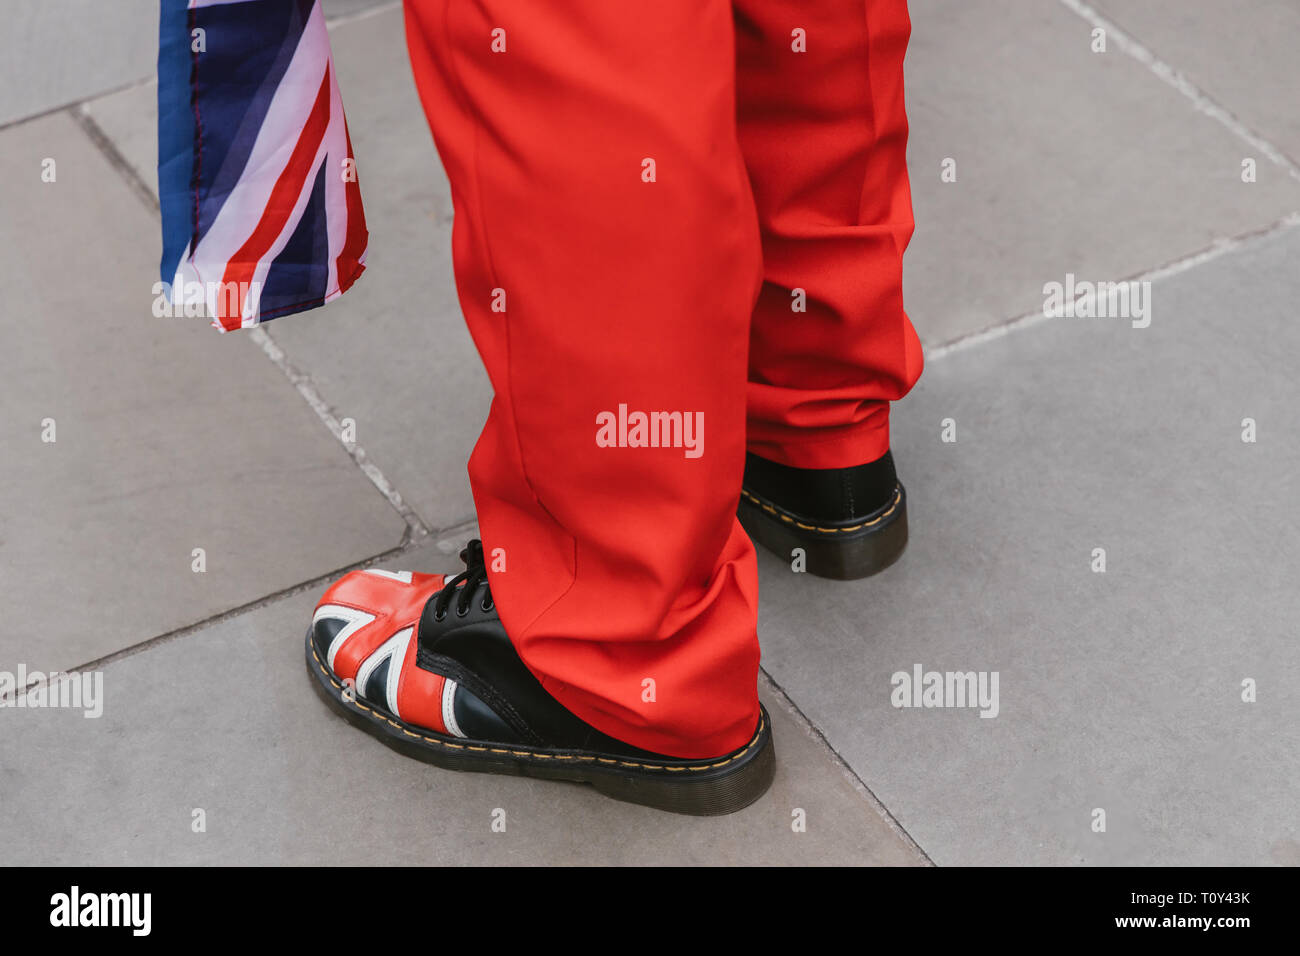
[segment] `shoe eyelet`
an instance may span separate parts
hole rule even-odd
[[[489,604],[486,600],[480,603],[480,607],[482,611],[486,613],[490,613],[493,609],[493,605]]]
[[[469,611],[468,605],[463,608],[458,604],[456,610],[456,616],[462,618],[468,615]]]
[[[440,614],[435,611],[434,621],[439,623],[443,622],[446,618],[446,614],[445,610]]]

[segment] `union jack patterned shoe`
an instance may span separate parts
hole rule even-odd
[[[306,664],[322,697],[353,723],[402,753],[447,769],[512,774],[585,783],[616,799],[686,814],[715,815],[738,811],[763,795],[773,779],[775,763],[769,716],[763,708],[751,741],[736,751],[706,760],[688,760],[646,752],[611,738],[582,721],[550,696],[518,657],[494,608],[480,542],[474,539],[461,554],[467,569],[456,577],[369,569],[347,574],[327,590],[316,609],[306,637]]]

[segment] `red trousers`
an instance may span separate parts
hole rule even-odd
[[[746,449],[783,464],[824,469],[862,464],[888,450],[888,403],[905,395],[921,373],[921,348],[901,303],[901,258],[912,233],[902,66],[910,25],[904,0],[665,0],[656,4],[601,0],[406,0],[407,39],[419,93],[452,188],[454,266],[460,303],[494,388],[494,403],[468,467],[495,600],[519,655],[553,696],[596,728],[636,746],[674,756],[702,759],[744,745],[758,720],[757,574],[754,549],[735,517]]]

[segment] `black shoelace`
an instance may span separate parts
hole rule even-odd
[[[479,585],[484,585],[481,608],[484,612],[490,612],[494,605],[488,581],[481,539],[471,539],[460,553],[460,558],[466,565],[466,569],[446,583],[434,598],[434,620],[440,622],[444,620],[454,597],[456,601],[456,616],[463,617],[468,613]]]

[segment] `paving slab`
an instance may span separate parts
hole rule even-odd
[[[1120,279],[1147,271],[1210,246],[1217,237],[1238,235],[1267,225],[1300,208],[1300,183],[1260,164],[1257,183],[1241,182],[1241,160],[1251,152],[1245,143],[1112,43],[1106,53],[1091,53],[1091,24],[1060,3],[1008,3],[1003,0],[922,0],[911,4],[913,32],[905,69],[910,123],[909,156],[917,230],[904,263],[905,291],[910,316],[927,344],[933,346],[1031,312],[1041,304],[1043,285],[1071,273],[1093,281]],[[1260,94],[1284,110],[1293,106],[1296,83],[1286,84],[1283,73]],[[949,157],[956,161],[956,182],[941,182],[942,163]],[[1252,44],[1260,26],[1252,22],[1235,43]],[[1236,5],[1224,5],[1223,18],[1245,16]],[[1279,45],[1294,39],[1295,30],[1275,37]]]
[[[452,209],[449,189],[417,97],[407,57],[401,13],[399,8],[377,8],[376,14],[331,29],[331,40],[354,147],[370,233],[366,275],[344,296],[322,309],[268,323],[265,328],[339,416],[355,420],[357,442],[427,525],[434,529],[455,526],[474,517],[466,465],[492,401],[490,385],[459,310],[450,259]],[[156,192],[156,86],[151,83],[86,104],[90,115],[145,183]]]
[[[0,804],[0,837],[13,864],[481,864],[846,864],[917,865],[925,862],[861,794],[822,742],[809,735],[769,689],[762,696],[773,718],[779,772],[770,792],[752,807],[724,818],[687,818],[609,800],[586,787],[502,776],[446,772],[395,753],[337,716],[314,694],[302,660],[302,637],[317,595],[303,592],[112,662],[103,669],[103,713],[95,720],[71,710],[0,710]],[[385,566],[426,571],[454,571],[458,560],[430,546]],[[804,810],[806,832],[793,829],[795,809]],[[494,832],[493,820],[504,818],[505,832]]]
[[[1246,0],[1230,4],[1208,0],[1091,0],[1090,5],[1219,103],[1247,127],[1279,146],[1295,162],[1300,161],[1300,112],[1296,108],[1297,91],[1300,87],[1300,56],[1296,56],[1300,32],[1300,5],[1284,0]],[[1276,166],[1269,170],[1261,160],[1260,176],[1280,174]]]
[[[322,0],[322,8],[328,22],[330,22],[367,14],[380,9],[399,5],[400,0]]]
[[[0,669],[11,670],[18,661],[41,671],[78,665],[398,546],[406,526],[281,373],[247,337],[216,334],[203,319],[155,318],[151,311],[160,239],[155,219],[68,113],[60,112],[0,131],[0,303],[0,480],[5,502],[0,512],[0,593],[11,608],[22,609],[21,626],[0,627]],[[40,179],[45,158],[54,159],[55,182]],[[203,549],[203,572],[195,572],[195,549]]]
[[[912,397],[894,409],[894,447],[910,497],[911,543],[901,562],[875,578],[845,585],[798,575],[769,554],[760,561],[765,667],[937,864],[1036,864],[1257,865],[1293,861],[1300,841],[1300,658],[1294,629],[1300,616],[1300,448],[1294,363],[1300,343],[1293,305],[1300,290],[1300,227],[1155,284],[1151,326],[1140,330],[1124,319],[1056,319],[948,355],[932,363]],[[1000,709],[988,720],[969,708],[893,707],[894,676],[922,671],[998,672]],[[1241,441],[1246,417],[1258,423],[1257,443]],[[942,441],[943,420],[955,421],[956,442]],[[1257,682],[1257,702],[1242,700],[1247,679]],[[1092,831],[1096,809],[1105,810],[1105,832]],[[1094,571],[1097,548],[1105,549],[1105,572]]]
[[[158,43],[158,0],[58,0],[6,0],[4,7],[4,29],[0,33],[0,125],[48,111],[145,78],[155,69]]]

